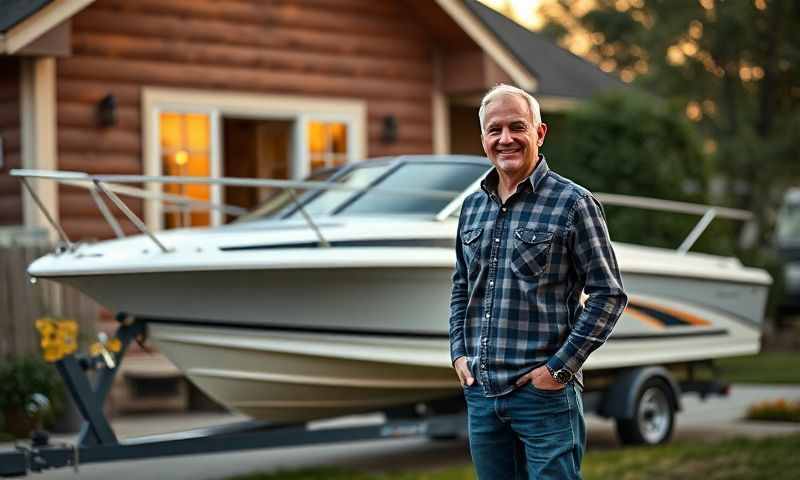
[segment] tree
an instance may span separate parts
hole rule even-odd
[[[800,100],[800,29],[792,28],[800,23],[800,2],[784,0],[727,1],[701,0],[595,0],[593,9],[581,11],[586,2],[559,0],[549,10],[546,32],[561,40],[577,28],[585,28],[592,43],[586,55],[607,70],[616,70],[621,77],[683,109],[687,117],[697,124],[704,138],[705,150],[712,155],[713,175],[722,179],[727,187],[721,196],[712,200],[753,211],[763,227],[772,227],[776,203],[787,186],[800,183],[800,113],[797,107]]]
[[[695,128],[683,115],[667,102],[651,95],[635,91],[615,92],[596,97],[566,115],[558,129],[553,129],[545,142],[544,151],[555,170],[594,191],[699,203],[706,203],[710,168],[708,156],[702,151],[702,142]],[[626,207],[606,206],[609,229],[614,240],[676,249],[700,217],[680,214],[659,213]],[[699,249],[719,253],[730,253],[731,244],[712,244],[710,239],[720,236],[706,235],[698,245]]]

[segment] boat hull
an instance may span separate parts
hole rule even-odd
[[[381,410],[459,396],[460,389],[450,363],[448,335],[340,334],[295,329],[288,331],[273,327],[238,327],[200,326],[193,322],[150,322],[151,337],[161,351],[182,370],[195,385],[227,408],[255,418],[277,422],[297,422]],[[632,304],[639,308],[660,306],[671,315],[696,320],[698,324],[674,324],[658,326],[633,307],[626,310],[608,342],[591,356],[585,366],[587,378],[591,378],[591,371],[697,361],[759,352],[760,331],[748,322],[690,304],[639,295],[632,298]]]
[[[149,322],[152,338],[159,348],[199,388],[226,407],[252,417],[278,423],[295,422],[386,409],[460,395],[460,390],[449,359],[448,318],[451,268],[422,266],[409,268],[261,269],[218,271],[166,272],[64,277],[59,280],[77,287],[113,310],[126,312]],[[595,370],[696,361],[759,352],[760,326],[768,285],[731,281],[646,274],[623,270],[623,280],[631,300],[608,342],[591,356],[585,367],[588,376]]]
[[[88,275],[54,278],[86,293],[111,310],[149,319],[169,319],[221,326],[277,327],[346,333],[386,333],[414,335],[446,334],[448,330],[451,267],[417,267],[410,268],[265,269],[218,271],[166,272],[105,275]],[[769,285],[709,279],[689,278],[628,272],[622,271],[623,282],[630,296],[645,295],[664,299],[667,303],[676,301],[715,310],[757,327],[762,322]]]
[[[150,335],[162,352],[181,369],[195,385],[217,401],[230,409],[252,417],[277,422],[295,422],[361,412],[374,411],[456,395],[460,388],[449,364],[447,340],[442,338],[413,338],[390,336],[364,336],[233,328],[200,327],[157,322],[150,324]]]

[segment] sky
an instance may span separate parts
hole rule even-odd
[[[518,22],[534,30],[541,28],[544,20],[538,15],[537,11],[543,0],[479,0],[483,3],[513,18]]]

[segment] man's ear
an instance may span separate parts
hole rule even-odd
[[[538,144],[540,147],[543,143],[545,138],[548,131],[548,125],[543,122],[541,122],[537,127],[537,134]]]

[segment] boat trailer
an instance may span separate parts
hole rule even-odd
[[[146,321],[118,315],[119,326],[114,338],[92,347],[94,357],[76,356],[74,347],[64,349],[64,341],[53,347],[65,354],[55,361],[55,366],[84,421],[74,443],[51,444],[45,432],[34,433],[30,443],[0,452],[0,477],[15,477],[57,468],[72,467],[77,472],[80,465],[114,461],[248,450],[379,439],[420,437],[435,438],[454,438],[465,435],[466,427],[465,416],[461,414],[440,415],[416,418],[387,419],[384,423],[360,426],[310,428],[308,424],[276,425],[261,421],[246,421],[179,432],[122,439],[118,438],[103,411],[103,407],[126,351],[132,341],[140,341],[146,333]],[[95,382],[91,381],[88,373],[96,369]]]

